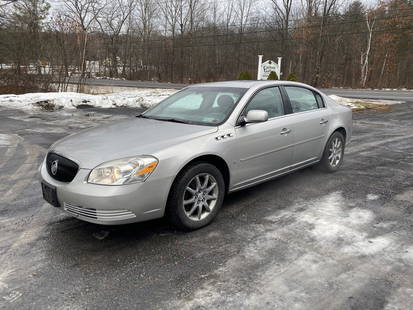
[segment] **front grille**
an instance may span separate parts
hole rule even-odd
[[[59,181],[64,182],[71,182],[74,178],[79,170],[79,166],[74,162],[70,160],[55,153],[50,152],[47,156],[46,161],[46,165],[49,175],[53,178]]]
[[[90,208],[86,208],[78,206],[73,205],[69,203],[64,203],[64,210],[76,217],[88,219],[93,219],[105,222],[106,221],[108,222],[122,220],[131,219],[136,217],[136,215],[130,211],[126,210],[98,210]]]

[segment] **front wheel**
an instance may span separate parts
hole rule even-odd
[[[331,136],[327,142],[326,146],[324,150],[322,158],[319,165],[324,171],[330,172],[334,172],[338,170],[341,166],[343,162],[345,145],[345,140],[344,136],[340,132],[336,131]]]
[[[166,212],[169,219],[174,225],[181,229],[188,230],[194,230],[209,224],[214,219],[220,208],[223,202],[225,191],[225,185],[223,177],[221,173],[215,166],[208,163],[199,163],[189,167],[179,174],[171,189]]]

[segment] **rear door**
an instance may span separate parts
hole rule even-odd
[[[280,173],[291,164],[293,139],[288,125],[289,121],[286,117],[284,102],[279,87],[268,87],[257,92],[246,106],[241,116],[246,116],[247,112],[251,110],[264,110],[268,112],[269,118],[267,122],[249,124],[235,127],[235,139],[233,140],[236,146],[233,150],[232,158],[237,158],[237,167],[232,174],[233,184],[233,188],[239,188],[259,182]]]
[[[317,92],[307,88],[296,86],[285,86],[283,87],[291,105],[292,112],[289,116],[290,124],[294,137],[294,146],[292,160],[293,165],[305,164],[316,160],[320,158],[324,147],[324,143],[328,128],[327,124],[329,120],[328,112],[324,105],[322,98]]]

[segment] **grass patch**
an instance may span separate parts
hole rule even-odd
[[[354,111],[358,111],[371,110],[387,112],[392,110],[392,106],[391,105],[383,104],[377,104],[369,103],[362,101],[356,101],[354,104],[358,106],[351,109]]]
[[[59,110],[60,110],[64,107],[55,104],[53,101],[49,100],[44,100],[40,101],[33,103],[34,106],[39,107],[41,111],[49,112],[53,112]]]

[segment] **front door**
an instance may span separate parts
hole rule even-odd
[[[293,137],[289,124],[288,117],[285,116],[283,100],[280,91],[278,87],[270,87],[261,90],[251,99],[244,110],[243,115],[246,116],[249,110],[264,110],[268,112],[269,118],[267,122],[248,124],[244,126],[238,126],[235,128],[234,151],[233,158],[236,157],[236,163],[234,171],[232,175],[232,189],[238,189],[265,180],[283,172],[291,164]]]

